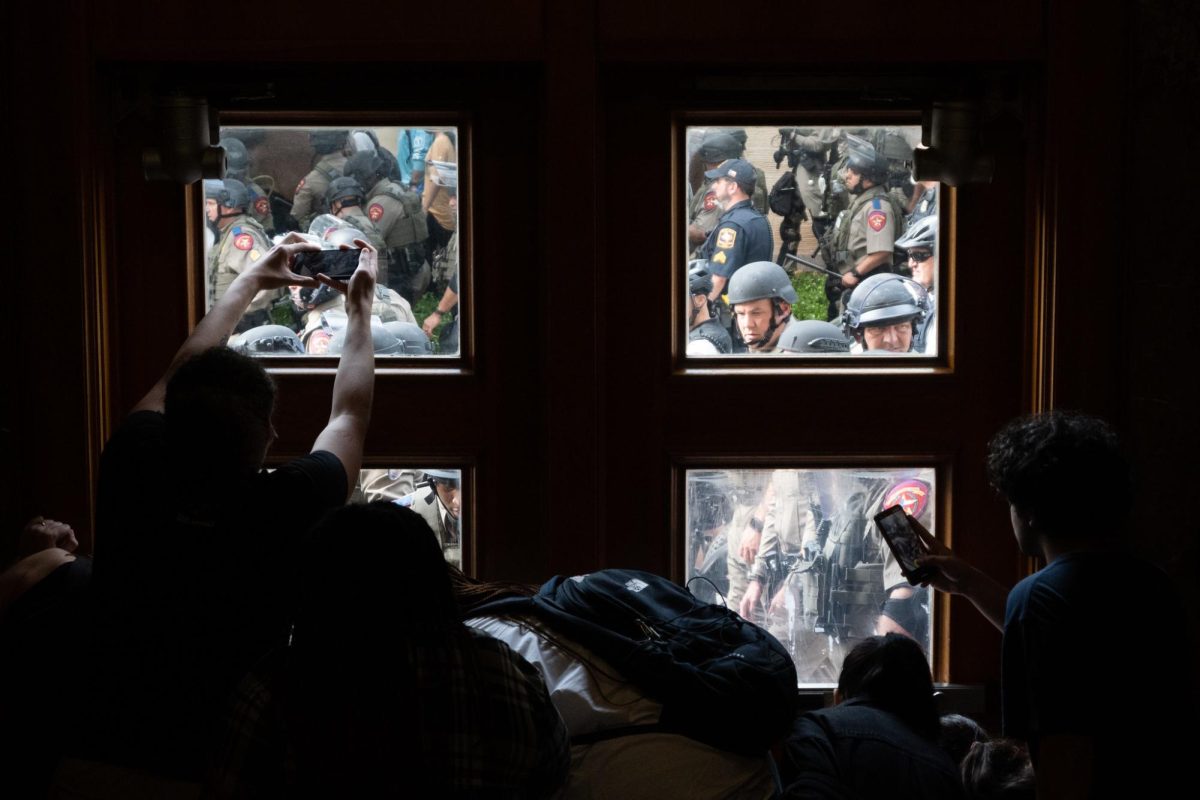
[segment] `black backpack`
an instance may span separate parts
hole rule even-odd
[[[701,602],[683,588],[660,576],[636,570],[608,569],[581,576],[551,578],[534,597],[509,598],[489,603],[473,612],[478,615],[533,614],[555,631],[574,639],[619,670],[625,678],[663,706],[659,724],[604,732],[587,740],[655,730],[681,734],[721,749],[747,755],[762,755],[789,730],[795,716],[798,697],[796,669],[787,651],[772,635],[722,606]]]
[[[768,203],[770,210],[779,215],[785,217],[790,216],[796,209],[797,204],[802,205],[794,172],[789,171],[783,174],[770,190],[768,197]]]

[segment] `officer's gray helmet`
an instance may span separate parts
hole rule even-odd
[[[235,209],[245,209],[249,204],[249,193],[245,185],[241,181],[230,178],[220,180],[204,180],[205,199],[215,199],[220,206]]]
[[[387,165],[375,151],[355,153],[348,158],[343,169],[344,175],[353,178],[363,187],[369,190],[387,173]]]
[[[403,355],[431,355],[433,351],[430,339],[420,327],[414,323],[405,321],[394,321],[384,323],[384,328],[402,342],[403,349],[397,352]]]
[[[934,215],[922,218],[909,227],[901,237],[895,241],[895,248],[899,250],[906,250],[916,248],[927,248],[932,251],[936,251],[938,227],[938,218]]]
[[[433,177],[433,182],[438,185],[451,189],[456,189],[458,184],[457,169],[457,163],[437,160],[433,160],[427,163],[431,164],[436,168],[436,173]]]
[[[235,341],[233,348],[238,352],[245,354],[265,354],[269,353],[278,354],[304,354],[305,350],[301,341],[294,331],[284,326],[271,324],[255,327],[241,334]]]
[[[776,263],[768,261],[758,261],[746,265],[735,271],[728,284],[728,302],[733,305],[766,298],[777,299],[793,304],[797,301],[797,294],[785,270]]]
[[[349,205],[361,205],[365,193],[360,183],[352,177],[344,176],[335,179],[331,182],[325,196],[325,203],[331,207],[333,203],[342,201],[353,200]]]
[[[461,473],[456,470],[432,469],[423,469],[422,471],[427,479],[434,483],[444,482],[453,485],[457,485],[461,479]]]
[[[689,262],[689,270],[688,274],[690,295],[711,293],[713,286],[712,276],[708,269],[709,264],[706,259],[694,259]]]
[[[873,145],[860,137],[847,135],[848,153],[847,166],[862,176],[876,183],[883,183],[887,179],[889,172],[889,164],[888,159],[878,152]]]
[[[852,342],[839,327],[823,320],[795,320],[788,325],[780,336],[777,346],[780,351],[795,353],[848,353]]]
[[[374,354],[379,355],[391,355],[404,353],[404,343],[381,323],[372,319],[371,330]],[[345,327],[335,332],[330,340],[328,354],[333,355],[339,355],[343,352],[346,333]]]
[[[913,159],[913,147],[896,129],[884,129],[876,135],[876,149],[884,157],[892,161],[907,162]]]
[[[843,332],[850,337],[866,326],[885,326],[910,321],[916,324],[925,319],[930,309],[930,301],[924,288],[914,281],[892,273],[871,275],[855,287],[842,316]]]
[[[351,248],[356,247],[354,239],[359,239],[364,241],[368,241],[366,234],[362,231],[343,222],[341,225],[329,229],[325,235],[325,241],[334,248],[337,248],[344,244]]]
[[[242,141],[234,137],[224,137],[219,140],[219,145],[225,152],[227,174],[244,174],[249,166],[249,158],[247,149]]]
[[[349,130],[314,130],[309,132],[310,143],[316,153],[325,154],[336,152],[342,150],[346,143]]]
[[[699,147],[699,156],[704,163],[719,163],[725,160],[739,157],[744,147],[729,133],[718,132],[711,133],[704,138]]]
[[[718,129],[718,132],[729,134],[734,140],[738,142],[739,147],[739,151],[736,157],[740,157],[746,146],[748,139],[747,131],[743,128],[728,128],[724,129]]]

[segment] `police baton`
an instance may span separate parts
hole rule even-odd
[[[795,262],[805,267],[838,279],[842,279],[842,274],[829,269],[810,259],[802,256],[786,253],[784,258]]]

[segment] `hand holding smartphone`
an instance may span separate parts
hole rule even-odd
[[[315,276],[322,273],[336,280],[347,281],[357,268],[362,249],[331,250],[308,251],[297,254],[294,264],[296,272],[306,275]]]
[[[914,586],[927,581],[937,572],[934,567],[917,565],[918,560],[929,553],[916,531],[912,527],[910,519],[901,506],[895,505],[875,515],[874,520],[879,529],[884,540],[895,557],[906,579]]]

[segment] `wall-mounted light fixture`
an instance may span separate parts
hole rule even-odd
[[[209,118],[208,102],[205,98],[174,93],[154,98],[154,115],[158,131],[157,146],[147,147],[143,152],[143,167],[146,180],[170,180],[189,185],[202,178],[222,178],[225,171],[225,154],[222,148],[211,144],[215,136]]]

